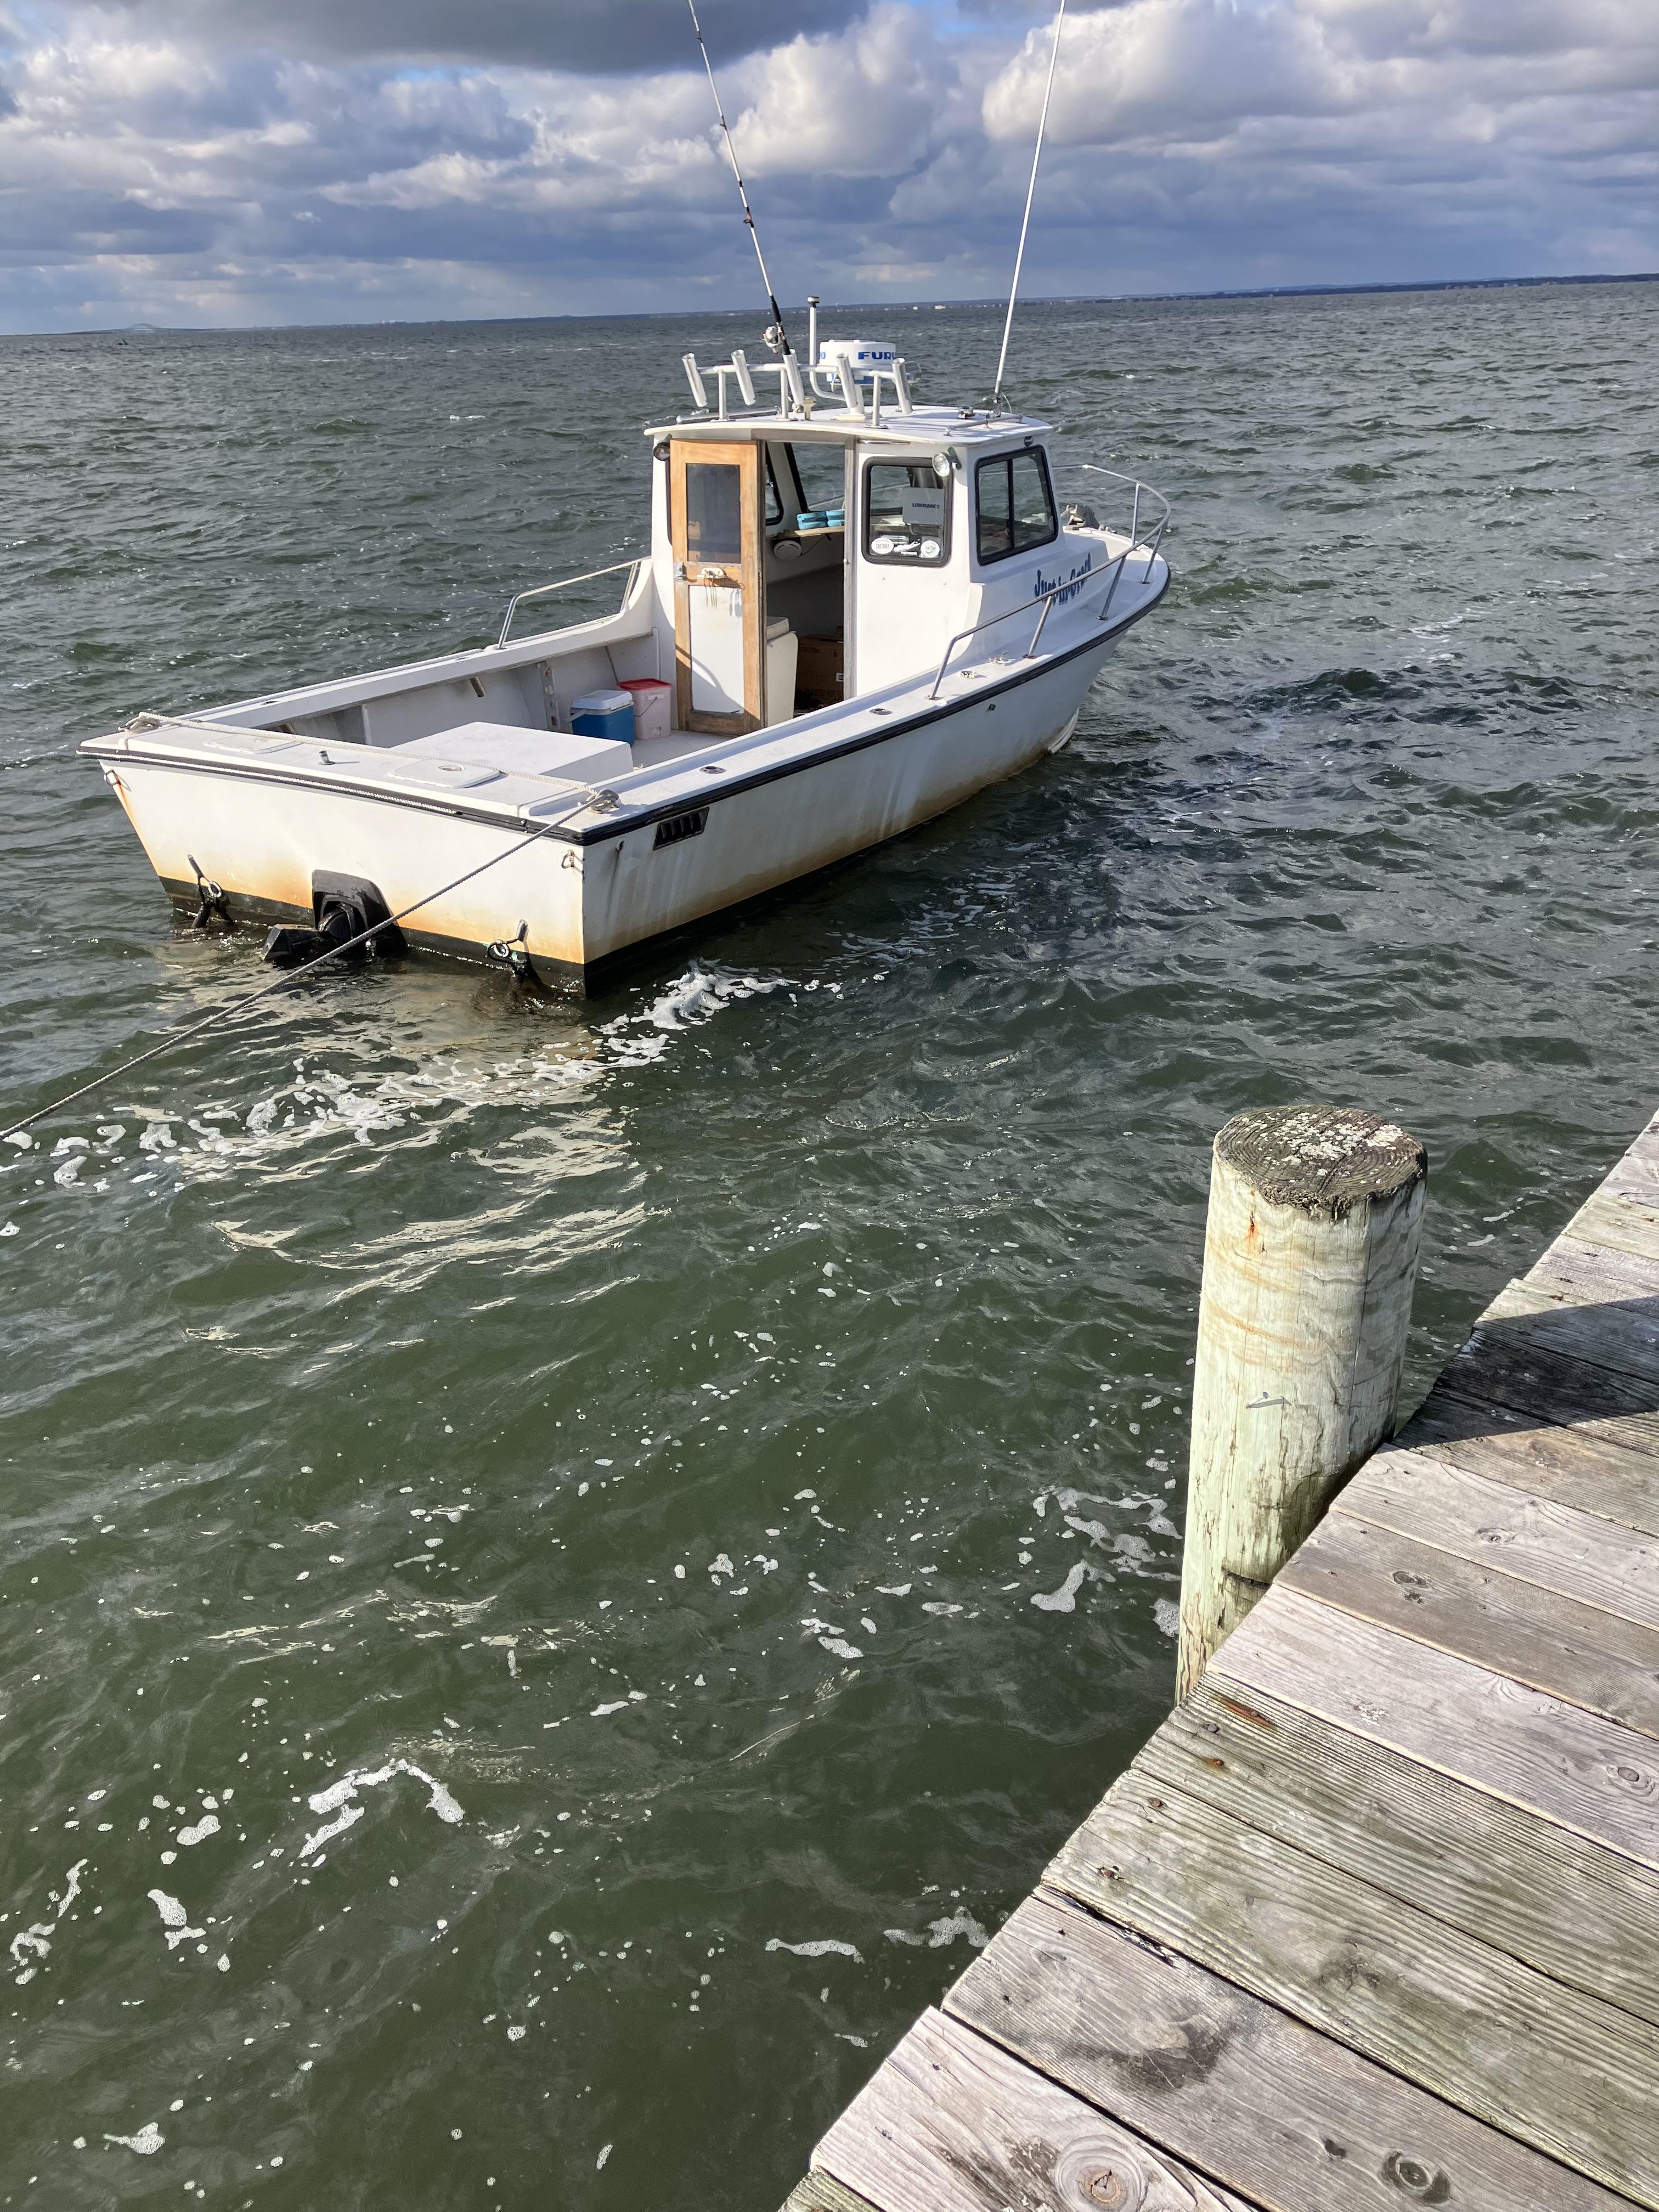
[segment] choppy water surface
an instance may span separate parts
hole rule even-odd
[[[1423,1134],[1434,1163],[1415,1371],[1425,1380],[1472,1312],[1558,1228],[1659,1094],[1648,872],[1659,665],[1652,417],[1659,286],[1041,310],[1024,322],[1022,399],[1062,425],[1061,451],[1139,471],[1175,496],[1176,589],[1094,694],[1069,751],[919,835],[672,951],[600,1000],[526,1014],[471,973],[379,969],[308,988],[55,1121],[0,1172],[6,1520],[0,1595],[0,2199],[16,2205],[543,2206],[774,2206],[824,2124],[1000,1920],[1168,1705],[1188,1383],[1209,1137],[1231,1110],[1313,1094],[1387,1109]],[[638,544],[647,417],[678,407],[676,360],[749,328],[714,319],[7,343],[0,349],[6,658],[0,774],[6,1109],[28,1107],[263,979],[254,944],[182,934],[77,740],[143,706],[185,706],[483,638],[511,589]],[[992,358],[992,315],[886,315],[941,396],[977,392]]]

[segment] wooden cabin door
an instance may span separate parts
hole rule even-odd
[[[763,720],[764,626],[760,447],[753,442],[672,440],[671,443],[671,491],[674,568],[678,727],[694,732],[736,735],[760,727]]]

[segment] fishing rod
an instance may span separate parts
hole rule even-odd
[[[738,186],[745,222],[754,244],[760,271],[770,306],[781,353],[790,353],[783,317],[767,268],[744,180],[737,158],[732,133],[723,108],[694,0],[686,0],[694,29],[702,55],[732,173]]]
[[[1061,0],[1056,22],[1024,210],[993,393],[994,404],[1003,404],[1002,380],[1006,361],[1027,237],[1065,17],[1066,0]]]

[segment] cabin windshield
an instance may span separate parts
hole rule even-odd
[[[977,519],[977,557],[983,565],[1053,541],[1058,535],[1058,523],[1045,457],[1041,448],[1033,447],[981,459],[975,470],[975,502]]]
[[[840,444],[812,443],[794,444],[786,448],[799,495],[800,512],[822,512],[842,508],[845,496],[844,449]]]

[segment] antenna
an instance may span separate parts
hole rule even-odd
[[[738,161],[730,128],[723,109],[694,1],[687,0],[695,33],[704,63],[720,125],[743,208],[744,220],[752,239],[763,281],[766,289],[781,352],[787,354],[789,349],[782,315],[767,269],[744,181]]]
[[[1002,379],[1006,365],[1024,252],[1067,0],[1060,0],[1045,88],[1006,320],[993,393],[994,404],[1003,400]]]

